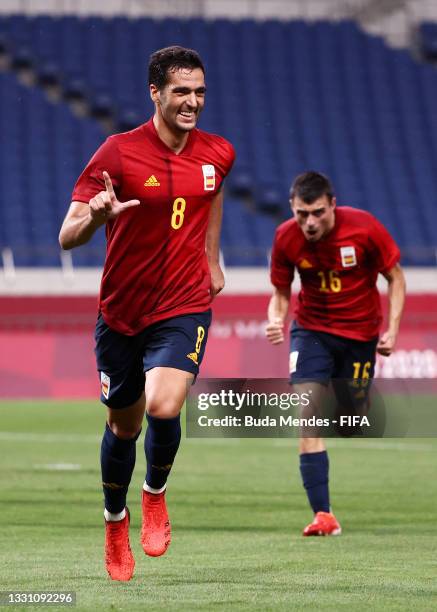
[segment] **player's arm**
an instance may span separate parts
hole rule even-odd
[[[206,252],[211,275],[211,296],[214,297],[224,288],[225,282],[224,275],[219,263],[220,247],[220,234],[222,221],[223,201],[223,193],[221,189],[214,197],[210,206],[210,212],[208,226],[206,236]]]
[[[70,207],[64,220],[59,235],[59,242],[61,247],[66,250],[79,246],[88,242],[100,225],[104,225],[105,221],[99,222],[93,219],[90,213],[90,208],[89,204],[74,201],[70,205]]]
[[[284,342],[284,324],[288,313],[291,294],[291,286],[287,287],[274,287],[274,290],[268,306],[268,323],[266,329],[266,338],[273,344],[278,344]]]
[[[379,354],[386,356],[390,355],[394,349],[398,333],[405,300],[406,285],[403,271],[400,265],[397,264],[387,272],[383,273],[388,282],[389,313],[388,320],[388,329],[380,338],[377,346],[377,350]]]
[[[113,185],[108,173],[103,171],[103,175],[105,182],[105,191],[100,192],[90,200],[88,204],[76,201],[72,202],[62,225],[59,236],[59,242],[62,248],[67,250],[79,246],[88,242],[99,227],[105,224],[108,220],[113,219],[126,209],[140,204],[139,200],[132,200],[125,202],[119,202],[114,191]]]

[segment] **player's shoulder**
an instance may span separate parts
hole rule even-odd
[[[142,124],[137,127],[131,130],[124,132],[113,134],[106,139],[106,143],[107,143],[113,146],[117,146],[122,144],[129,143],[137,141],[144,141],[146,124]]]
[[[295,218],[292,217],[283,222],[277,227],[276,232],[276,240],[282,240],[290,238],[294,238],[299,235],[300,229]]]
[[[349,206],[338,206],[336,209],[336,217],[338,222],[345,223],[350,226],[362,227],[363,229],[367,228],[372,225],[377,221],[376,217],[369,212],[365,210]]]
[[[208,147],[212,151],[221,157],[226,157],[233,161],[235,157],[235,150],[232,144],[228,140],[221,136],[213,133],[207,132],[196,127],[197,139],[198,143],[203,146]]]

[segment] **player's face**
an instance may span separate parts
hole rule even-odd
[[[151,92],[152,100],[157,104],[158,110],[170,130],[177,132],[187,132],[195,128],[198,118],[204,106],[206,88],[205,85],[204,72],[199,68],[193,69],[179,69],[174,71],[170,71],[168,75],[168,82],[162,90],[158,90],[151,84]]]
[[[335,222],[335,213],[334,213],[336,202],[334,197],[331,202],[326,194],[309,205],[296,196],[292,199],[291,204],[294,215],[306,239],[311,242],[316,242],[325,236],[333,229]]]

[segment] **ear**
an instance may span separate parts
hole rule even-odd
[[[334,196],[331,201],[331,206],[334,210],[336,206],[336,197]]]
[[[152,100],[155,104],[159,104],[160,103],[159,96],[159,91],[155,84],[150,84],[149,88],[150,96]]]

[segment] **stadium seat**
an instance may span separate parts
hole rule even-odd
[[[421,51],[423,57],[428,61],[434,62],[437,61],[437,23],[433,22],[422,22],[419,26],[419,32],[418,30],[420,51]]]
[[[41,84],[61,83],[65,98],[85,98],[96,116],[113,115],[119,131],[126,131],[150,117],[153,111],[147,84],[147,58],[155,48],[177,43],[198,49],[206,64],[208,93],[200,127],[228,138],[237,150],[237,161],[225,185],[229,195],[223,227],[224,254],[227,265],[265,265],[272,225],[289,215],[288,191],[294,176],[310,168],[327,173],[333,179],[339,203],[370,210],[392,231],[408,261],[433,265],[437,211],[430,194],[435,193],[437,178],[437,122],[434,103],[437,98],[437,73],[431,66],[418,64],[408,52],[389,48],[379,37],[366,34],[352,21],[329,22],[228,20],[125,18],[0,15],[0,45],[18,66],[32,65]],[[5,201],[16,201],[13,212],[0,204],[1,245],[17,248],[17,261],[46,265],[59,265],[57,231],[65,213],[76,177],[105,136],[95,119],[75,117],[64,103],[52,105],[38,88],[23,88],[12,74],[0,75],[1,175]],[[29,194],[32,187],[44,202],[44,215],[53,218],[40,223],[37,214],[32,217],[32,232],[19,227],[30,204]],[[82,266],[102,261],[103,235],[81,253],[74,254],[73,260]],[[425,57],[432,58],[436,24],[423,23],[420,28]],[[27,256],[33,247],[39,256]]]
[[[16,265],[32,266],[37,265],[60,265],[58,240],[59,226],[68,208],[74,183],[83,165],[105,137],[96,123],[89,120],[81,120],[74,116],[66,105],[50,103],[42,91],[36,88],[28,88],[20,84],[13,75],[2,73],[0,77],[0,124],[2,135],[0,142],[0,178],[4,192],[0,209],[1,224],[3,228],[0,248],[8,247],[12,248]],[[88,263],[93,263],[91,256]]]

